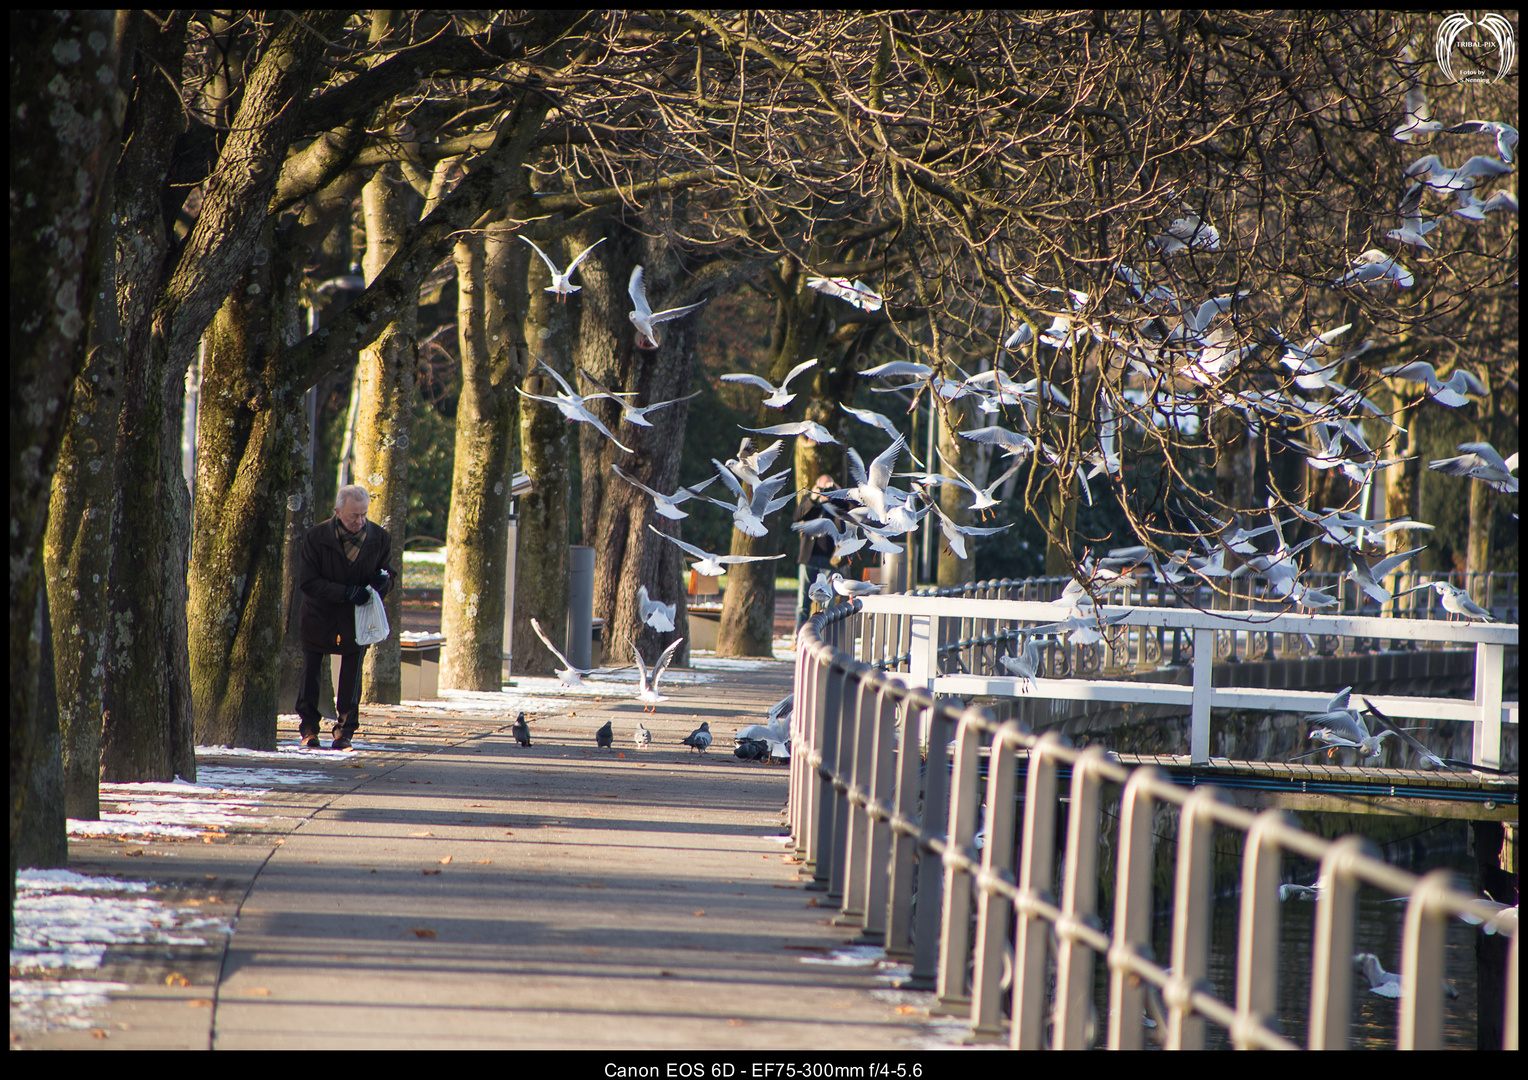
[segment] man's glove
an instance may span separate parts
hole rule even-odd
[[[378,569],[370,578],[368,584],[380,595],[385,589],[390,576],[387,569],[384,567]]]
[[[351,585],[346,588],[344,595],[344,600],[352,603],[357,606],[362,606],[369,602],[369,594],[365,585]]]

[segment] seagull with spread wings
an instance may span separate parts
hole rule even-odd
[[[767,407],[775,409],[784,409],[795,397],[795,393],[787,393],[786,389],[793,379],[816,365],[819,361],[815,358],[798,365],[791,370],[778,387],[760,376],[747,373],[729,373],[721,376],[722,381],[748,385],[765,391],[767,395],[762,404]]]
[[[699,308],[705,302],[654,312],[649,305],[645,289],[643,267],[639,265],[633,269],[629,282],[628,292],[636,310],[629,312],[629,318],[637,329],[636,348],[653,351],[658,348],[661,341],[656,325],[681,317]]]
[[[710,577],[719,577],[726,573],[726,566],[749,562],[774,560],[784,558],[784,553],[769,556],[723,555],[710,553],[660,531],[649,524],[650,530],[675,544],[694,559],[693,568],[700,575]]]
[[[566,271],[560,271],[548,256],[532,241],[521,233],[519,237],[531,247],[547,266],[552,275],[553,283],[544,290],[556,294],[559,302],[564,302],[569,295],[581,290],[581,286],[572,285],[569,279],[582,261],[600,244],[604,242],[604,237],[582,251],[570,264]]]

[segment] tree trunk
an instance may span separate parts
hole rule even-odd
[[[939,406],[938,443],[939,451],[949,464],[969,476],[976,458],[976,444],[957,436],[958,428],[968,426],[968,398]],[[942,544],[938,558],[937,584],[943,588],[974,581],[974,538],[966,537],[967,558],[959,559],[940,534],[936,534],[936,541]],[[937,495],[944,513],[959,525],[969,525],[973,519],[969,507],[972,500],[962,487],[952,484],[942,484]],[[1075,521],[1075,502],[1069,507]],[[1071,535],[1068,528],[1062,535]]]
[[[729,566],[718,637],[717,655],[727,657],[772,657],[776,577],[784,567],[796,568],[787,560],[768,560]],[[820,294],[803,286],[799,263],[787,257],[769,278],[776,295],[776,313],[764,376],[777,385],[795,366],[823,353],[829,321]],[[829,416],[816,387],[829,383],[822,363],[800,376],[796,384],[798,400],[805,399],[797,408],[778,411],[757,406],[753,427],[765,427],[792,421],[807,411],[805,404],[815,398],[819,407],[812,418],[832,428],[838,418]],[[730,554],[773,556],[781,552],[785,536],[791,536],[788,517],[775,517],[766,536],[754,538],[734,528]],[[807,472],[818,462],[804,453],[804,438],[793,439],[792,465],[798,488],[802,487],[797,459]],[[756,445],[761,447],[773,440],[766,436],[754,436]]]
[[[202,404],[199,412],[195,526],[188,582],[191,678],[197,743],[275,750],[282,641],[283,562],[293,469],[307,452],[305,409],[286,367],[284,342],[295,337],[296,306],[294,287],[307,251],[298,252],[295,265],[285,244],[275,256],[265,246],[249,276],[249,285],[230,294],[206,335],[202,371]],[[269,229],[264,242],[275,244]]]
[[[29,773],[17,859],[19,866],[33,868],[53,868],[67,865],[68,853],[63,752],[56,693],[47,590],[39,590],[39,659],[35,699],[37,703],[36,742],[33,766]]]
[[[84,365],[100,266],[100,239],[108,202],[101,198],[119,152],[118,66],[119,48],[113,12],[106,10],[63,12],[23,9],[10,14],[10,89],[13,102],[31,103],[11,111],[10,518],[10,799],[11,897],[13,909],[16,860],[28,785],[51,701],[41,701],[40,690],[52,684],[51,656],[36,619],[46,600],[43,551],[56,461],[69,422],[73,384]]]
[[[574,426],[555,406],[521,397],[518,405],[523,467],[531,482],[531,490],[520,498],[512,652],[517,671],[530,675],[551,676],[558,664],[535,634],[529,620],[534,617],[552,642],[565,650],[567,628],[570,460],[575,437]],[[551,277],[539,259],[527,260],[526,255],[515,259],[509,287],[512,293],[520,281],[527,295],[522,338],[528,344],[524,387],[530,393],[554,397],[560,390],[554,381],[538,369],[538,363],[547,365],[573,384],[572,358],[573,348],[566,305],[554,303],[544,289]]]
[[[462,389],[457,409],[456,439],[441,628],[447,640],[441,656],[440,685],[459,690],[496,691],[502,688],[503,626],[506,585],[508,512],[511,496],[510,450],[518,416],[518,396],[513,392],[523,367],[523,351],[505,339],[502,319],[491,347],[487,327],[487,291],[508,286],[503,274],[495,282],[487,266],[487,237],[458,242],[455,249],[458,287],[458,327],[462,368]],[[493,245],[504,248],[512,238],[499,229]]]
[[[400,309],[398,316],[360,356],[360,396],[355,444],[355,481],[371,493],[369,518],[390,532],[393,561],[387,569],[401,582],[402,554],[406,538],[408,448],[417,365],[417,301]],[[379,168],[363,191],[367,241],[363,267],[368,284],[376,279],[396,251],[407,224],[418,216],[405,203],[406,188],[392,165]],[[362,695],[364,702],[396,704],[401,700],[401,665],[400,640],[396,631],[366,651]],[[402,588],[391,589],[385,601],[389,625],[396,628],[401,625]]]
[[[117,416],[121,406],[122,364],[116,349],[115,305],[98,305],[92,325],[92,338],[103,343],[94,349],[75,387],[70,426],[63,443],[53,487],[45,549],[50,612],[54,626],[62,628],[52,643],[63,750],[67,816],[87,820],[98,820],[104,678],[109,604],[104,584],[110,580],[112,560],[110,537]],[[114,295],[113,260],[108,259],[101,287],[107,295]]]

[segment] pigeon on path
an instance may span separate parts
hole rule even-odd
[[[651,732],[639,721],[637,728],[633,736],[633,741],[638,748],[646,748],[651,743]]]
[[[708,722],[702,722],[699,728],[692,732],[681,742],[685,745],[690,746],[698,752],[703,752],[711,745],[712,738],[709,728]]]
[[[606,748],[613,746],[613,731],[611,722],[607,721],[603,726],[596,731],[595,735],[595,739],[597,747]]]
[[[518,715],[511,728],[512,733],[519,745],[523,747],[530,747],[531,743],[528,726],[525,719],[525,715],[523,712]]]

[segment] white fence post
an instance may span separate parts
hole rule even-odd
[[[1212,691],[1212,672],[1214,653],[1214,629],[1194,628],[1193,632],[1193,676],[1191,710],[1191,729],[1190,752],[1191,764],[1207,764],[1209,760],[1211,699]]]
[[[1474,726],[1472,763],[1493,768],[1501,767],[1501,727],[1503,688],[1504,646],[1482,642],[1476,644],[1476,666],[1474,698],[1480,709],[1480,715]]]

